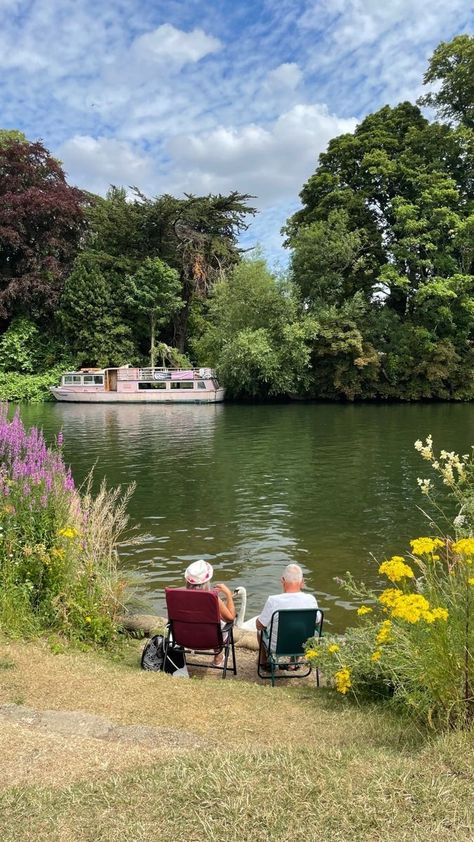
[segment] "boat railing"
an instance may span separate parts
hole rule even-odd
[[[202,379],[202,380],[215,378],[215,372],[210,368],[201,367],[201,368],[178,369],[169,367],[146,367],[138,370],[138,380],[145,381],[167,379]],[[136,376],[132,379],[137,379]]]

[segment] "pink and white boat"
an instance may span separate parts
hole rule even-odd
[[[60,386],[50,388],[57,401],[89,403],[216,403],[224,401],[224,389],[220,387],[214,371],[208,368],[189,369],[153,368],[138,368],[123,366],[100,369],[83,369],[79,371],[67,372],[62,376]]]

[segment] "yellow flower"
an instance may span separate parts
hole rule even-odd
[[[398,599],[403,593],[400,589],[396,588],[388,588],[382,592],[382,593],[379,597],[379,602],[387,608],[392,608],[395,603]]]
[[[333,643],[328,646],[328,652],[332,654],[340,651],[340,646],[337,644]]]
[[[453,543],[452,547],[455,553],[458,553],[466,556],[470,556],[474,555],[474,538],[465,538]],[[471,563],[470,559],[467,563]]]
[[[423,537],[421,538],[413,539],[410,543],[412,551],[414,555],[421,555],[433,553],[436,549],[444,546],[444,542],[440,539],[436,538],[434,539],[427,537]]]
[[[429,611],[430,607],[428,600],[420,594],[412,594],[406,595],[402,594],[395,602],[391,609],[392,617],[404,620],[409,623],[414,624],[425,618],[429,623],[432,619]]]
[[[405,563],[403,557],[397,556],[393,556],[391,559],[382,563],[379,568],[379,573],[385,574],[390,581],[397,582],[404,578],[414,578],[413,570]]]
[[[448,617],[449,617],[449,613],[447,609],[440,607],[431,610],[431,613],[434,619],[438,619],[442,620],[447,621]]]
[[[380,650],[375,650],[371,656],[371,661],[376,662],[380,660],[382,654]]]
[[[336,682],[336,690],[342,694],[346,694],[351,687],[352,686],[350,672],[347,667],[343,667],[335,673],[334,678]]]
[[[474,586],[474,577],[472,577],[468,579],[468,584],[472,586]]]
[[[306,658],[309,660],[313,660],[320,656],[316,649],[310,649],[306,651]]]
[[[86,616],[85,618],[85,622],[87,623],[91,623],[92,622],[92,618],[90,616]]]
[[[66,527],[59,530],[58,535],[66,538],[71,539],[76,537],[80,534],[79,533],[74,527]]]
[[[64,559],[65,555],[65,550],[62,548],[53,547],[51,550],[51,556],[52,556],[59,559]]]
[[[389,643],[392,639],[391,633],[392,625],[390,620],[385,620],[382,624],[375,641],[379,644]]]
[[[372,613],[373,609],[370,607],[363,605],[357,609],[357,612],[358,616],[363,616]]]

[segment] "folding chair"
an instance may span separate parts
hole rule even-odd
[[[312,665],[307,661],[303,661],[305,668],[300,672],[301,668],[281,675],[277,674],[277,670],[287,670],[298,666],[298,659],[304,658],[304,645],[308,639],[314,636],[321,638],[324,613],[319,608],[309,609],[283,609],[275,611],[271,618],[269,627],[261,633],[258,660],[258,676],[264,679],[271,679],[272,686],[275,686],[275,681],[280,678],[305,678],[312,672]],[[315,667],[317,687],[319,687],[319,669]],[[268,668],[264,670],[264,660]]]
[[[177,646],[188,652],[200,655],[207,655],[213,658],[218,651],[224,650],[224,661],[222,667],[212,663],[208,665],[187,660],[188,665],[198,667],[210,667],[221,671],[224,680],[228,669],[237,675],[233,629],[233,621],[221,626],[217,592],[212,591],[192,590],[185,588],[166,588],[165,593],[168,612],[168,628],[164,646],[164,656],[166,661],[168,646]],[[232,666],[228,665],[230,652],[232,652]]]

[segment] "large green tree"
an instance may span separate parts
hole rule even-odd
[[[156,342],[157,328],[166,324],[176,312],[180,310],[184,303],[180,296],[181,288],[178,273],[159,258],[147,258],[134,275],[127,278],[125,289],[125,304],[129,306],[138,319],[145,318],[149,325],[150,349],[150,363],[153,368],[156,363]]]
[[[365,118],[353,133],[333,139],[301,193],[302,207],[286,225],[287,245],[292,249],[291,272],[306,313],[311,313],[320,324],[333,325],[329,334],[316,333],[313,351],[315,393],[327,396],[464,397],[472,395],[474,323],[472,301],[474,278],[473,246],[474,216],[474,134],[466,117],[468,94],[455,108],[460,125],[430,123],[416,106],[405,102],[393,108],[387,106]],[[452,41],[451,52],[471,49],[471,38]],[[347,342],[343,348],[337,334],[344,324]]]

